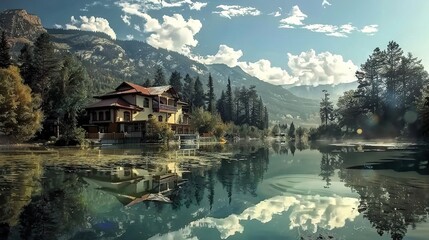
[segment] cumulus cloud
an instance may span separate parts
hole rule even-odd
[[[361,32],[371,36],[375,34],[377,31],[378,33],[378,25],[374,24],[373,25],[369,25],[365,26],[361,29]]]
[[[207,3],[199,2],[193,2],[189,4],[189,8],[192,10],[196,10],[199,11],[203,8],[207,6]]]
[[[102,32],[106,33],[108,35],[113,39],[116,39],[116,35],[114,31],[110,26],[108,20],[100,17],[96,17],[92,16],[90,17],[84,16],[80,16],[77,20],[73,15],[71,18],[71,23],[65,25],[66,30],[67,29],[77,29],[85,31]]]
[[[125,24],[126,23],[129,27],[131,25],[130,18],[130,16],[126,15],[121,15],[121,18]]]
[[[265,59],[261,59],[256,62],[240,62],[239,65],[243,70],[250,75],[258,78],[264,81],[277,85],[292,84],[296,81],[295,78],[291,77],[287,71],[279,67],[271,66],[271,62]]]
[[[233,67],[237,66],[238,62],[238,59],[242,57],[243,53],[240,49],[236,51],[232,48],[225,45],[220,45],[219,48],[218,52],[214,55],[209,55],[204,57],[196,56],[191,57],[195,60],[205,64],[218,64],[220,63],[228,65],[229,67]]]
[[[129,40],[133,40],[134,39],[134,35],[130,34],[128,35],[126,35],[126,39]]]
[[[218,5],[216,8],[221,10],[217,11],[213,11],[213,13],[215,13],[222,17],[228,18],[230,19],[233,17],[244,16],[248,15],[251,16],[257,16],[261,14],[261,12],[257,9],[253,7],[244,7],[237,5]]]
[[[356,65],[355,66],[351,60],[345,61],[341,55],[336,55],[329,52],[325,52],[318,54],[313,50],[296,55],[288,54],[288,65],[291,70],[292,74],[296,79],[295,84],[304,85],[335,84],[351,82],[354,80],[354,72],[358,69]]]
[[[190,18],[191,19],[185,20],[181,14],[175,14],[172,16],[163,16],[163,22],[161,23],[147,14],[145,14],[144,17],[146,21],[144,27],[144,31],[150,33],[150,36],[146,38],[147,43],[156,48],[163,48],[181,53],[187,55],[190,53],[190,49],[198,44],[198,41],[193,37],[198,33],[202,27],[201,21]]]
[[[192,233],[194,229],[205,227],[206,228],[213,228],[218,230],[223,240],[236,234],[244,232],[244,226],[240,223],[244,221],[255,220],[264,223],[270,222],[275,215],[280,215],[290,210],[289,215],[290,224],[289,229],[299,228],[316,232],[319,227],[328,230],[345,227],[346,221],[353,221],[359,214],[358,210],[359,200],[355,198],[343,197],[338,196],[326,197],[317,195],[313,196],[303,196],[298,195],[294,196],[277,196],[262,201],[254,206],[246,209],[240,214],[232,214],[224,218],[218,218],[208,217],[197,220],[190,223],[182,229],[163,235],[156,235],[148,239],[172,239],[171,236],[180,239],[197,239]]]
[[[299,7],[300,6],[294,5],[288,15],[288,17],[280,20],[280,28],[294,28],[294,26],[298,26],[303,25],[303,22],[308,16],[301,11]]]

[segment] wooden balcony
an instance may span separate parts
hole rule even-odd
[[[177,107],[175,106],[163,104],[158,104],[160,105],[154,105],[153,110],[155,112],[162,112],[173,113],[177,112]]]

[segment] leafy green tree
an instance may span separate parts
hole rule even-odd
[[[305,128],[299,127],[295,130],[295,133],[298,140],[299,141],[303,141],[304,136],[305,136],[307,131],[306,130]]]
[[[0,68],[8,68],[12,63],[10,53],[10,47],[8,43],[5,31],[2,31],[0,42]]]
[[[147,123],[148,129],[147,127],[148,130],[145,137],[150,140],[160,140],[166,143],[167,143],[173,138],[174,134],[167,122],[160,122],[158,121],[154,118],[150,118]]]
[[[200,107],[193,111],[191,115],[191,126],[199,132],[200,134],[205,133],[212,133],[219,121],[222,122],[220,118],[221,117],[217,118],[209,112]]]
[[[178,71],[174,71],[171,75],[169,80],[169,84],[176,90],[177,94],[178,92],[181,96],[183,93],[183,89],[181,80],[182,80],[180,73]]]
[[[337,106],[338,123],[340,127],[346,127],[346,132],[349,132],[349,129],[356,130],[359,125],[361,120],[364,115],[363,109],[361,101],[361,98],[355,98],[356,92],[353,90],[349,90],[351,91],[344,92],[343,96],[338,99]]]
[[[213,79],[211,75],[212,74],[209,74],[208,85],[208,91],[206,95],[207,107],[207,111],[208,111],[213,114],[215,111],[215,96],[214,92]]]
[[[24,84],[20,75],[18,67],[10,67],[7,69],[0,69],[0,95],[0,132],[4,133],[6,136],[10,136],[14,141],[20,142],[25,141],[33,137],[35,133],[41,129],[41,123],[43,118],[43,114],[40,110],[40,99],[37,95],[33,95],[30,88]]]
[[[167,85],[167,84],[164,72],[162,67],[158,65],[156,68],[154,77],[154,81],[153,86],[163,86]]]
[[[293,122],[292,122],[289,128],[289,130],[288,135],[291,140],[294,140],[295,138],[295,127]]]
[[[272,129],[271,132],[273,136],[278,136],[280,133],[280,128],[278,124],[275,124]]]
[[[197,77],[197,78],[194,85],[194,94],[192,102],[193,103],[193,107],[197,108],[204,107],[204,102],[205,98],[203,86],[200,80],[199,81],[199,77]]]

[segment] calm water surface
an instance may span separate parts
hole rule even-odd
[[[421,148],[347,147],[341,146],[310,149],[304,145],[275,144],[268,146],[241,144],[170,150],[138,146],[94,149],[90,150],[56,149],[48,153],[25,151],[19,153],[0,153],[0,239],[239,239],[428,239],[429,233],[428,215],[429,211],[429,152]]]

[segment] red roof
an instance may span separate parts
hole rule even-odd
[[[86,108],[86,109],[101,108],[111,107],[122,108],[133,110],[137,110],[142,108],[139,107],[129,103],[123,99],[121,98],[107,98],[109,99],[104,99],[92,104],[87,107]]]
[[[116,91],[118,89],[125,84],[136,90],[141,93],[146,95],[150,95],[150,92],[148,88],[141,86],[140,85],[128,82],[123,82],[117,89],[116,87]]]

